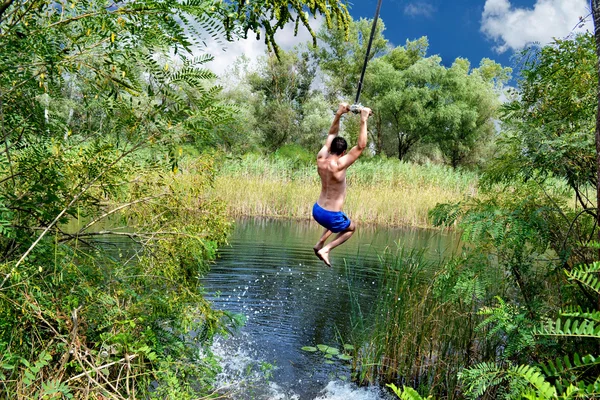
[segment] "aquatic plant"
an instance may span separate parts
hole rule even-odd
[[[426,261],[421,251],[404,251],[400,248],[396,252],[389,251],[381,257],[382,272],[379,277],[380,291],[373,310],[367,312],[359,309],[356,300],[352,315],[354,328],[352,342],[356,348],[353,360],[354,379],[360,384],[402,384],[416,389],[419,393],[436,397],[455,398],[458,385],[457,374],[461,369],[489,356],[493,349],[482,339],[484,335],[476,329],[481,319],[475,311],[491,294],[502,290],[499,277],[495,276],[495,269],[480,258],[461,258],[436,262]],[[350,271],[348,275],[351,294],[353,277]],[[364,318],[367,314],[373,317]]]
[[[300,349],[304,351],[313,353],[320,352],[325,360],[325,363],[329,364],[333,364],[335,360],[348,361],[352,360],[352,356],[349,354],[354,350],[354,346],[349,344],[344,344],[342,351],[335,347],[323,344],[319,344],[315,347],[311,346],[305,346]]]

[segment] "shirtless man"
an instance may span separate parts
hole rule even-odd
[[[341,211],[346,195],[346,169],[356,161],[367,146],[367,120],[372,113],[369,108],[362,108],[358,143],[346,154],[347,144],[344,138],[338,137],[339,127],[341,116],[351,110],[347,103],[341,103],[336,113],[325,144],[318,154],[317,159],[318,172],[321,179],[322,187],[320,197],[313,207],[313,218],[326,229],[314,248],[314,252],[327,266],[331,266],[329,259],[329,254],[331,250],[348,240],[355,233],[356,225]],[[326,245],[326,241],[332,233],[338,233],[336,238]]]

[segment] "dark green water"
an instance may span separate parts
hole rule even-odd
[[[458,244],[457,236],[433,231],[374,227],[361,227],[350,240],[331,252],[332,268],[327,267],[315,257],[312,249],[323,230],[314,222],[283,221],[249,219],[238,221],[230,240],[230,245],[221,249],[219,258],[209,274],[203,280],[203,286],[215,307],[245,316],[246,322],[239,332],[227,339],[217,341],[214,349],[223,359],[224,370],[219,383],[229,391],[236,390],[231,399],[381,399],[385,396],[375,388],[356,388],[349,384],[350,366],[340,360],[328,365],[321,354],[302,351],[301,347],[322,344],[340,347],[342,342],[350,341],[353,308],[358,303],[362,311],[367,317],[378,293],[377,271],[382,267],[382,259],[386,252],[423,250],[428,259],[437,260],[453,252]],[[265,380],[264,368],[270,369],[269,364],[274,366]],[[359,300],[353,306],[351,296]]]

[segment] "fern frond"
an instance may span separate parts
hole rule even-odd
[[[508,380],[508,377],[505,370],[494,363],[483,362],[465,370],[459,373],[459,379],[467,384],[467,393],[470,398],[478,398],[484,395],[489,389],[504,383]]]
[[[550,321],[545,325],[534,330],[534,334],[542,336],[580,337],[583,338],[593,338],[600,339],[600,323],[598,323],[585,319],[581,321],[577,319],[571,319],[569,318],[564,321],[559,318],[555,321]]]
[[[600,262],[596,261],[591,264],[587,264],[579,266],[570,271],[565,270],[565,274],[567,275],[568,279],[573,281],[577,281],[588,287],[592,290],[599,294],[600,294],[600,281],[597,276],[598,272],[600,272]]]
[[[509,372],[513,375],[526,381],[537,390],[538,396],[542,399],[552,399],[557,397],[557,392],[556,388],[546,381],[544,375],[540,372],[538,368],[526,365],[521,365],[517,367],[509,369]]]
[[[582,318],[592,320],[600,323],[600,311],[582,311],[581,307],[571,307],[573,308],[568,308],[560,314],[565,317],[569,317]]]
[[[568,377],[572,380],[577,379],[577,370],[584,372],[590,368],[600,365],[600,360],[591,355],[580,357],[579,354],[575,353],[572,360],[567,356],[554,360],[542,365],[543,372],[548,377],[555,377],[559,378],[564,377]]]

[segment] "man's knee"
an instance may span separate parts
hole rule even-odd
[[[356,224],[352,221],[351,223],[346,230],[346,231],[350,232],[354,232],[356,229]]]

